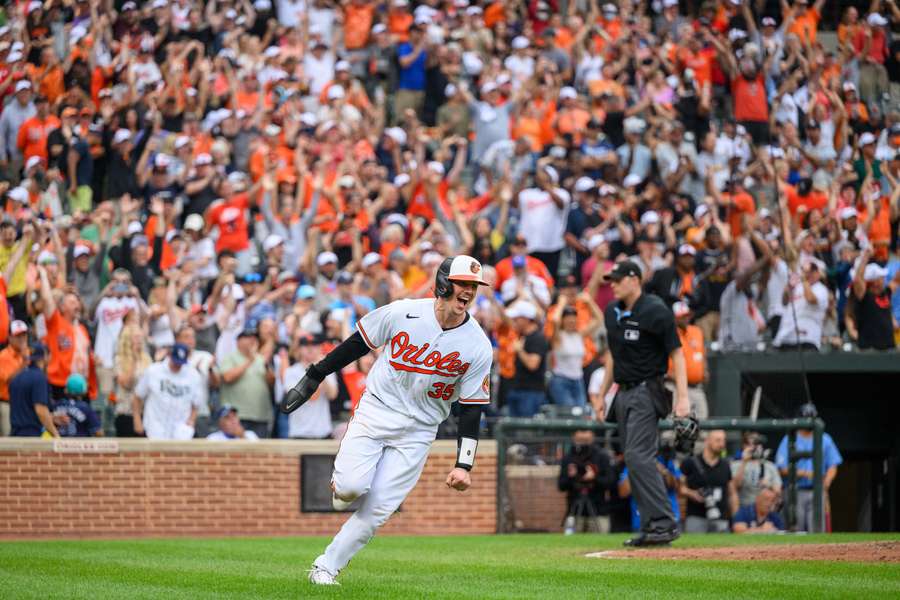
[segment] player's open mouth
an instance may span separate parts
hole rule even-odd
[[[470,295],[458,295],[457,299],[461,307],[464,308],[468,305],[472,298],[472,296]]]

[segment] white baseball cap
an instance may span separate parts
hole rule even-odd
[[[22,79],[16,83],[15,90],[16,94],[17,93],[24,90],[31,90],[32,86],[30,82],[26,79]]]
[[[76,244],[73,250],[73,258],[77,259],[82,256],[91,255],[91,249],[87,246],[83,244]]]
[[[40,165],[43,161],[42,157],[38,156],[32,156],[25,162],[25,170],[26,172],[36,166]]]
[[[451,262],[449,271],[447,276],[449,280],[454,281],[474,282],[480,285],[489,285],[482,279],[483,270],[480,262],[470,256],[464,255],[458,255]]]
[[[28,331],[28,325],[24,321],[18,320],[14,320],[10,325],[10,335],[14,336],[29,332]]]
[[[174,147],[176,150],[184,147],[190,143],[190,137],[182,135],[177,137],[174,142]]]
[[[859,145],[860,147],[875,143],[876,137],[870,132],[865,132],[860,135],[859,140]]]
[[[871,26],[883,26],[887,25],[888,21],[883,16],[878,13],[871,13],[867,18],[867,23]]]
[[[682,243],[678,248],[678,255],[687,255],[696,256],[696,250],[692,244]]]
[[[886,269],[875,263],[870,263],[866,265],[864,272],[864,281],[875,281],[885,278],[887,273]]]
[[[559,94],[559,100],[570,99],[577,99],[578,95],[576,89],[570,86],[566,86],[561,88]]]
[[[574,188],[575,192],[586,192],[594,189],[595,185],[594,180],[589,177],[583,176],[575,181]]]
[[[278,57],[281,53],[280,47],[275,46],[270,46],[265,49],[263,55],[267,58],[273,58]]]
[[[201,215],[196,213],[192,213],[185,218],[184,229],[190,231],[202,231],[204,226],[204,220]]]
[[[263,242],[263,250],[267,253],[273,249],[284,243],[284,239],[280,235],[276,234],[269,234]]]
[[[341,71],[350,71],[351,66],[349,62],[345,60],[340,60],[335,64],[334,69],[336,72]]]
[[[532,320],[537,320],[537,309],[531,302],[523,301],[516,301],[506,312],[507,316],[512,319],[517,318],[524,318]]]
[[[337,264],[338,260],[337,255],[330,251],[326,251],[319,254],[317,258],[317,266],[321,267],[327,264],[332,263]]]
[[[408,184],[411,180],[410,176],[405,173],[397,174],[393,180],[393,185],[396,187],[402,187]]]
[[[441,175],[445,175],[445,169],[443,164],[437,161],[429,161],[427,165],[428,170]]]
[[[23,204],[29,202],[29,192],[23,187],[19,186],[12,189],[7,192],[7,196],[11,199],[16,202],[23,203]]]
[[[606,239],[604,235],[600,233],[598,233],[591,236],[587,241],[587,246],[590,251],[592,251],[604,243]]]
[[[114,145],[122,143],[127,141],[131,139],[131,132],[128,130],[123,128],[116,131],[113,137],[113,143]]]
[[[643,179],[638,175],[633,173],[626,176],[623,181],[623,186],[627,188],[639,185]]]
[[[386,129],[385,130],[385,134],[392,139],[398,144],[403,145],[407,142],[407,134],[402,128],[398,127],[391,127]]]
[[[511,44],[513,49],[519,50],[521,49],[525,49],[529,47],[529,42],[527,38],[523,36],[518,36],[513,39]]]
[[[214,161],[209,153],[202,153],[198,154],[193,163],[197,166],[210,165]]]
[[[640,224],[643,225],[655,224],[660,222],[660,216],[656,211],[652,210],[647,210],[640,218]]]
[[[687,303],[680,301],[674,303],[672,307],[673,312],[675,317],[683,316],[690,313],[691,310]]]
[[[128,225],[126,230],[128,236],[140,233],[143,231],[143,227],[139,221],[131,221]]]
[[[694,218],[698,220],[704,216],[709,213],[709,206],[705,204],[699,204],[695,209],[694,214]]]
[[[381,256],[375,252],[368,252],[363,258],[361,262],[363,268],[367,268],[376,264],[381,264],[382,260]]]
[[[859,216],[855,208],[851,206],[844,208],[840,210],[839,215],[840,220],[844,220]]]

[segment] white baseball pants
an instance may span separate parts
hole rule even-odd
[[[341,443],[335,462],[332,482],[336,495],[341,498],[363,497],[359,508],[344,524],[322,555],[313,562],[336,576],[374,535],[377,528],[386,522],[416,484],[426,461],[430,447],[436,436],[438,425],[427,425],[390,409],[373,396],[365,393]]]

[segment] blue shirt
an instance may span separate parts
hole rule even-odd
[[[830,435],[824,432],[823,437],[823,463],[821,471],[822,475],[830,468],[842,464],[842,457]],[[776,466],[780,469],[788,469],[788,456],[787,451],[788,439],[786,435],[781,441],[776,453]],[[798,434],[796,438],[795,452],[813,452],[813,435],[805,436]],[[796,470],[813,471],[813,462],[811,458],[797,460]],[[813,488],[812,479],[797,477],[797,484],[799,488]]]
[[[330,310],[337,309],[345,309],[349,315],[349,325],[351,330],[355,330],[356,324],[359,317],[352,303],[338,299],[333,301],[329,307]],[[367,308],[369,313],[370,312],[376,309],[376,303],[370,298],[366,296],[354,296],[354,301],[359,305]]]
[[[766,522],[770,522],[777,530],[784,530],[784,524],[780,516],[774,512],[770,512],[762,522],[757,521],[756,507],[751,504],[741,506],[733,518],[733,523],[743,523],[750,527],[763,525]]]
[[[640,530],[640,515],[638,511],[633,493],[630,497],[630,505],[632,525],[632,531],[636,532]],[[675,490],[667,489],[667,494],[675,520],[680,522],[680,511],[677,496]],[[680,470],[672,460],[664,460],[661,456],[657,456],[657,460],[674,476],[676,480],[680,480],[681,476]],[[627,465],[619,477],[619,482],[622,482],[628,475]]]
[[[73,398],[66,398],[53,403],[52,413],[57,414],[63,414],[69,417],[68,424],[56,427],[62,437],[80,437],[93,436],[101,427],[100,419],[87,401]]]
[[[399,66],[398,88],[407,90],[418,91],[424,91],[426,78],[425,76],[427,53],[424,49],[408,67]],[[407,41],[398,45],[397,50],[398,59],[414,53],[414,48]]]
[[[38,366],[30,365],[15,376],[9,384],[11,435],[16,436],[40,436],[43,431],[43,426],[38,417],[34,407],[39,404],[49,407],[49,383],[45,373]]]

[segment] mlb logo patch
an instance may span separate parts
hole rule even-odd
[[[627,341],[635,341],[639,340],[640,331],[635,329],[626,329],[624,332],[624,339]]]

